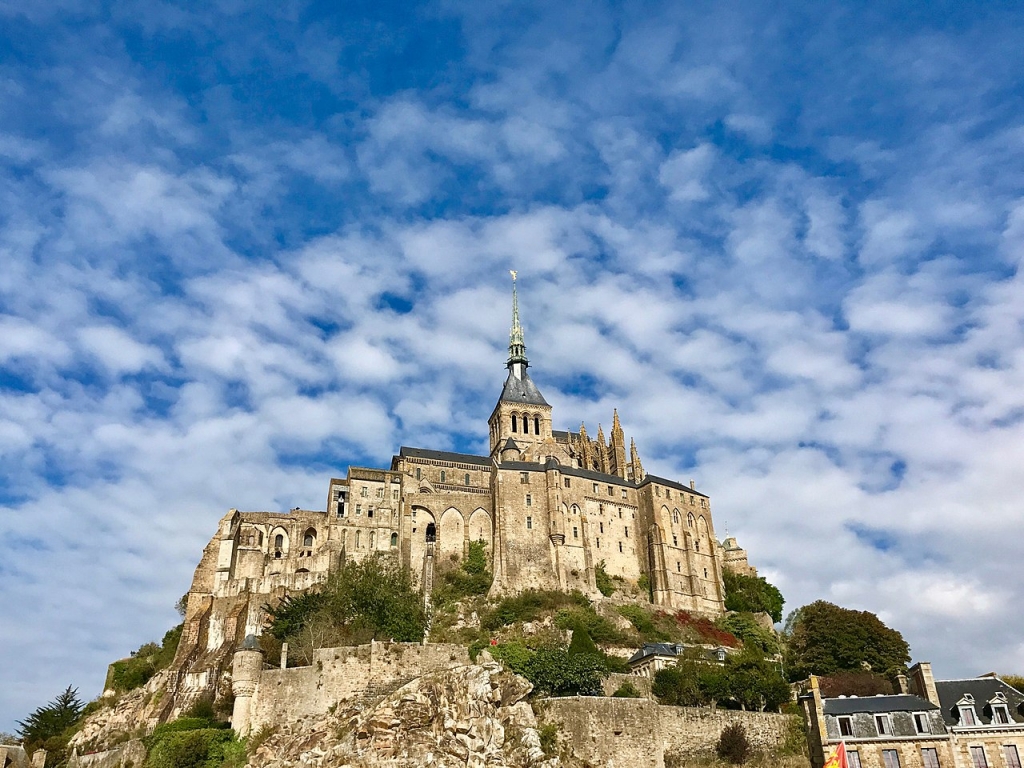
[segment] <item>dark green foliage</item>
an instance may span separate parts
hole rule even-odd
[[[724,728],[716,745],[716,755],[732,764],[743,764],[750,755],[750,747],[744,727],[738,723],[733,723]]]
[[[890,695],[894,693],[892,682],[884,676],[868,671],[845,671],[820,677],[821,696],[829,698],[833,698],[841,696],[873,696],[879,694]]]
[[[590,601],[579,591],[568,593],[551,590],[527,590],[517,595],[505,598],[492,610],[481,617],[481,627],[485,630],[494,630],[514,623],[532,621],[541,617],[544,613],[567,607],[579,607],[590,608]]]
[[[625,681],[613,692],[612,696],[618,698],[641,698],[641,693],[631,681]]]
[[[188,716],[157,726],[151,734],[143,740],[148,752],[146,768],[239,768],[245,764],[245,747],[237,739],[227,723],[216,722],[212,717],[212,708],[207,700],[204,707],[201,700],[189,710]],[[210,718],[201,715],[208,710],[211,714]]]
[[[774,656],[780,652],[780,647],[778,639],[774,633],[758,624],[753,615],[748,613],[732,613],[724,616],[716,621],[716,626],[731,633],[742,641],[745,649],[754,650],[766,656]]]
[[[637,586],[641,593],[645,594],[649,600],[652,600],[652,586],[649,577],[646,573],[642,573],[637,581]]]
[[[584,653],[571,654],[569,650],[556,646],[543,646],[535,650],[529,648],[518,642],[508,642],[491,648],[491,653],[512,671],[525,677],[534,685],[536,695],[564,696],[569,695],[601,695],[601,682],[607,674],[603,658],[600,654]]]
[[[454,567],[439,568],[436,577],[436,583],[432,595],[434,606],[443,606],[467,597],[487,594],[492,582],[492,575],[488,568],[485,542],[480,541],[470,543],[467,556],[461,564]]]
[[[185,712],[184,717],[191,719],[201,719],[207,721],[214,721],[216,717],[212,700],[206,696],[195,701],[189,709]]]
[[[626,605],[617,607],[618,612],[632,623],[644,642],[663,642],[669,639],[668,634],[658,628],[655,624],[650,613],[639,606],[633,605]]]
[[[845,609],[824,601],[817,601],[799,609],[786,621],[790,630],[787,645],[787,666],[792,680],[805,679],[809,674],[828,675],[847,670],[860,671],[865,669],[887,675],[903,670],[910,659],[908,644],[899,632],[886,626],[874,613]]]
[[[609,597],[614,593],[616,588],[613,580],[606,571],[604,559],[595,566],[595,579],[597,588],[605,597]]]
[[[780,591],[762,577],[749,576],[724,569],[723,576],[726,593],[725,602],[726,609],[732,611],[769,614],[774,622],[781,622],[784,599]]]
[[[553,723],[547,723],[539,729],[540,746],[545,756],[550,757],[557,756],[558,736],[559,729],[557,724]]]
[[[277,640],[288,641],[296,659],[311,664],[313,649],[330,645],[355,645],[368,642],[372,639],[390,639],[402,642],[417,642],[422,640],[426,626],[426,617],[421,597],[413,586],[409,575],[390,555],[376,554],[358,563],[346,563],[320,587],[281,601],[277,606],[265,606],[271,620],[269,631]]]
[[[61,763],[65,759],[67,744],[74,732],[74,727],[80,720],[84,707],[77,694],[77,690],[69,685],[67,689],[47,705],[38,708],[23,721],[18,722],[19,729],[18,734],[24,745],[27,752],[31,753],[40,748],[47,749],[46,768]]]
[[[568,655],[573,656],[582,654],[586,655],[601,656],[601,653],[587,631],[581,628],[573,632],[571,641],[568,650]]]
[[[588,603],[559,611],[555,618],[555,625],[561,629],[568,629],[574,632],[584,631],[597,643],[634,646],[637,638],[630,633],[623,633],[610,621],[596,612],[592,606]]]
[[[789,687],[776,666],[754,652],[747,652],[727,656],[724,666],[706,661],[699,650],[688,651],[675,665],[658,672],[653,680],[653,693],[661,703],[682,706],[713,706],[722,704],[744,709],[777,711],[790,697]]]
[[[142,686],[158,672],[172,663],[183,629],[182,623],[165,633],[161,645],[150,643],[145,644],[132,654],[130,658],[114,662],[111,666],[106,686],[118,692],[126,692]]]

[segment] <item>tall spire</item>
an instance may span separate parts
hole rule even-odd
[[[513,323],[510,331],[509,352],[509,357],[507,365],[511,368],[517,366],[513,369],[519,377],[521,369],[528,366],[525,350],[524,332],[520,323],[517,296],[517,271],[509,270],[512,277],[513,313]]]

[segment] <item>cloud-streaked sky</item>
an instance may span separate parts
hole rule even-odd
[[[399,445],[484,451],[487,418],[503,382],[509,319],[509,268],[518,269],[531,369],[562,427],[609,425],[616,406],[649,471],[696,482],[712,496],[719,536],[728,527],[793,608],[819,598],[880,613],[942,677],[1024,669],[1024,571],[1020,568],[1024,478],[1024,47],[1024,11],[1018,3],[646,3],[206,3],[196,11],[171,3],[5,0],[0,14],[0,731],[72,683],[89,699],[100,692],[106,664],[165,632],[204,546],[226,509],[322,508],[329,478],[354,465],[385,466]]]

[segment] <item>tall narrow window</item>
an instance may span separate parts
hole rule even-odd
[[[520,480],[521,484],[529,484],[530,480],[528,472],[520,472]]]
[[[860,758],[859,752],[856,750],[848,751],[847,756],[849,768],[862,768],[862,764]]]
[[[446,480],[446,472],[445,470],[441,470],[440,475],[440,482],[445,484]]]
[[[578,538],[578,527],[573,526],[573,538],[576,539]]]
[[[624,529],[624,534],[627,539],[629,536],[629,530],[628,526],[625,526]]]
[[[522,418],[522,425],[523,429],[522,430],[523,434],[529,434],[529,417],[525,415]]]
[[[275,549],[283,549],[284,545],[284,537],[281,533],[275,536]]]
[[[467,486],[471,485],[470,484],[470,474],[466,473],[464,477],[464,484]]]
[[[678,539],[677,535],[673,534],[673,546],[678,546]]]
[[[930,733],[930,726],[927,713],[915,713],[913,717],[917,734],[926,734]]]
[[[511,428],[513,433],[518,432],[517,421],[517,416],[514,414],[512,414],[511,419]]]
[[[1002,725],[1009,724],[1010,720],[1007,706],[1002,704],[992,704],[992,719],[991,721],[993,725]]]
[[[983,746],[970,746],[970,752],[973,768],[988,768],[987,758]]]
[[[681,572],[681,562],[677,561],[677,572]]]
[[[940,768],[940,764],[938,758],[937,749],[933,748],[921,748],[923,768]]]
[[[977,719],[973,706],[959,706],[960,722],[961,725],[969,726],[973,726],[977,724]]]
[[[603,522],[599,522],[599,532],[602,533],[604,532],[603,527]]]
[[[361,531],[357,530],[355,533],[355,548],[361,548]]]
[[[374,516],[374,508],[371,506],[368,507],[367,516],[369,518],[373,518]]]
[[[570,478],[566,477],[563,478],[563,483],[565,488],[569,488],[571,487],[571,483]]]
[[[420,467],[417,467],[415,471],[415,476],[417,480],[421,480],[422,478],[422,472]]]
[[[897,750],[883,750],[882,752],[883,764],[884,768],[901,768],[899,757]]]
[[[1004,745],[1002,749],[1007,768],[1021,768],[1021,763],[1017,747],[1014,745]]]
[[[527,516],[526,521],[526,528],[528,529],[532,529],[532,518],[531,516]]]
[[[618,549],[620,553],[623,552],[623,545],[621,541],[619,541],[618,544]]]
[[[540,434],[539,423],[539,419],[538,417],[534,417],[534,432],[535,436]]]
[[[376,541],[376,531],[370,531],[369,536],[369,546],[370,550],[375,549]]]
[[[531,507],[532,505],[532,496],[528,493],[525,498],[525,503],[527,507]]]

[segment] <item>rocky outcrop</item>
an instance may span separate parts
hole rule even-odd
[[[438,671],[416,679],[376,702],[369,701],[332,712],[326,716],[281,724],[252,754],[249,765],[255,768],[352,768],[433,766],[437,768],[471,768],[486,766],[490,768],[555,768],[561,764],[557,758],[547,758],[542,750],[534,712],[524,699],[532,687],[528,681],[491,662]],[[257,741],[267,734],[255,734]]]
[[[154,676],[146,685],[121,695],[105,695],[101,702],[105,705],[86,717],[81,728],[70,740],[69,749],[77,750],[80,754],[113,748],[129,739],[150,733],[155,726],[166,718],[166,690],[170,673],[163,671]]]

